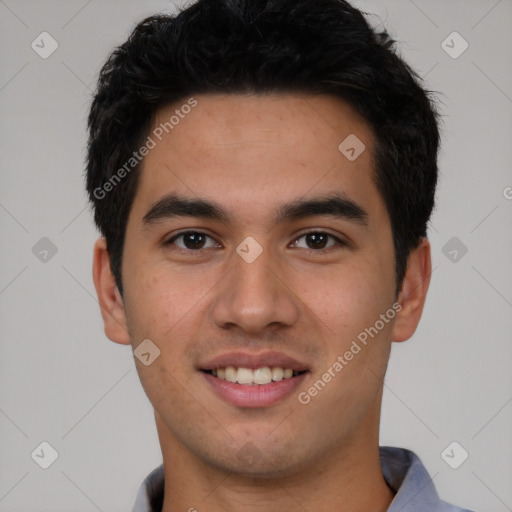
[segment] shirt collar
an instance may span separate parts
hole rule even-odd
[[[417,455],[410,450],[394,447],[380,447],[379,451],[381,467],[385,481],[394,490],[396,494],[387,512],[471,512],[471,511],[454,506],[440,500],[431,478]],[[138,491],[132,512],[161,512],[164,494],[164,468],[163,464],[151,472],[143,482]]]
[[[395,491],[396,494],[387,512],[471,512],[449,504],[440,499],[430,476],[418,456],[410,450],[394,447],[379,447],[381,466],[384,478],[389,486]]]

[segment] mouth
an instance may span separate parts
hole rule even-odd
[[[222,355],[204,364],[199,370],[215,394],[224,401],[236,406],[249,408],[266,407],[278,403],[291,395],[303,381],[310,370],[306,365],[280,353],[268,352],[259,355],[236,353]]]
[[[201,370],[205,373],[224,381],[232,383],[236,383],[247,386],[258,386],[267,385],[273,382],[279,382],[286,379],[290,379],[306,373],[308,370],[296,371],[290,368],[274,367],[262,367],[254,369],[243,367],[238,367],[228,366],[209,370]]]

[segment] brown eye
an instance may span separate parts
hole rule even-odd
[[[189,250],[197,250],[212,247],[216,245],[214,243],[208,246],[205,246],[207,239],[214,240],[212,238],[204,233],[200,232],[192,231],[188,231],[177,235],[170,239],[166,244],[167,245],[173,244],[182,249]],[[181,243],[175,243],[175,241],[179,240],[182,239]]]
[[[319,250],[326,249],[335,245],[336,245],[336,241],[340,245],[346,245],[343,241],[331,234],[324,232],[311,232],[303,235],[298,238],[295,242],[294,246],[297,247],[315,250]],[[305,245],[299,245],[298,240],[305,239]],[[334,240],[335,242],[328,245],[329,239]]]

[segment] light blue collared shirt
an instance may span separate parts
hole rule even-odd
[[[387,483],[396,493],[387,512],[473,512],[450,504],[440,499],[431,478],[417,455],[411,451],[406,449],[393,447],[379,447],[381,466],[384,478]],[[150,473],[146,478],[139,489],[132,512],[161,512],[164,493],[164,468],[162,464]]]

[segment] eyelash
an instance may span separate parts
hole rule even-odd
[[[349,246],[346,242],[332,234],[324,231],[314,230],[302,234],[295,239],[293,243],[295,243],[300,239],[308,235],[317,234],[326,235],[338,243],[325,248],[319,249],[312,249],[308,248],[304,250],[316,253],[322,253],[334,248],[338,245],[342,247]],[[174,245],[174,241],[186,235],[192,234],[196,234],[203,235],[213,240],[213,237],[201,231],[188,230],[175,235],[164,243],[164,245]],[[206,249],[205,248],[195,249],[189,249],[178,247],[177,249],[182,252],[191,253],[198,253]]]

